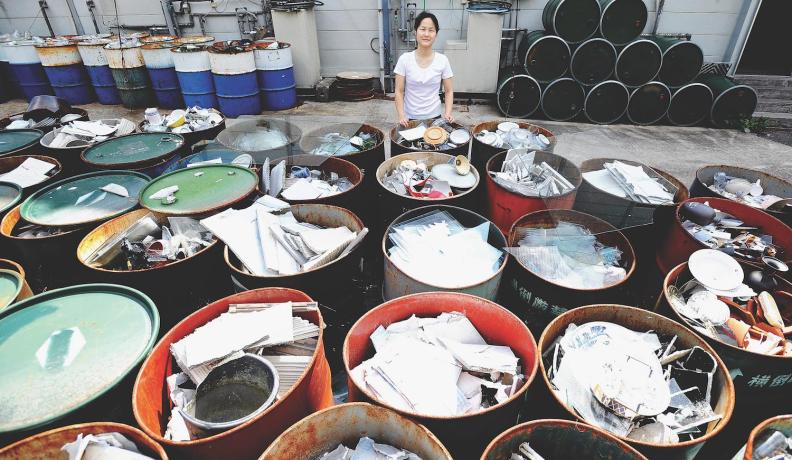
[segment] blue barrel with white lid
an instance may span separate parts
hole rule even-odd
[[[152,42],[143,44],[141,48],[145,63],[159,107],[161,107],[173,109],[183,107],[184,103],[178,77],[174,65],[173,54],[171,50],[176,44],[168,40],[160,42]]]
[[[213,79],[215,84],[220,111],[227,117],[237,117],[241,115],[253,115],[258,114],[262,111],[262,107],[256,71],[254,52],[255,45],[248,40],[234,40],[214,43],[209,50],[209,55]]]
[[[116,105],[122,102],[112,73],[103,50],[104,46],[112,41],[108,38],[93,38],[79,41],[78,40],[77,47],[84,64],[99,103],[105,105]]]
[[[54,95],[54,93],[35,48],[36,41],[30,40],[10,41],[5,49],[12,70],[16,77],[25,98],[29,100],[38,95]]]
[[[176,73],[180,86],[185,105],[189,107],[196,106],[207,108],[217,108],[218,104],[209,56],[208,45],[196,44],[185,44],[170,49]]]
[[[296,106],[297,102],[296,85],[295,81],[291,48],[289,43],[274,41],[258,41],[254,52],[258,81],[263,105],[265,110],[284,110]]]
[[[48,79],[56,96],[63,99],[73,105],[87,104],[94,101],[96,97],[91,84],[90,80],[75,42],[67,39],[59,38],[38,43],[35,48]]]

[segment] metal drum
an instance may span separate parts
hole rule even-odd
[[[614,73],[616,78],[627,86],[632,87],[640,86],[653,80],[659,73],[662,63],[663,58],[661,49],[655,42],[644,39],[640,39],[632,42],[625,46],[620,52],[616,61]]]
[[[254,54],[258,82],[263,106],[265,110],[284,110],[296,106],[297,102],[296,86],[294,74],[291,45],[283,42],[262,41],[256,42]]]
[[[667,115],[668,120],[674,125],[679,126],[692,126],[698,124],[708,116],[713,99],[712,92],[707,86],[701,83],[691,83],[675,90],[671,97]]]
[[[261,112],[261,101],[256,73],[256,66],[253,49],[255,45],[242,41],[215,42],[209,50],[209,57],[220,110],[228,117],[235,118],[241,115],[255,115]]]
[[[140,44],[136,42],[129,42],[111,41],[103,49],[124,106],[130,108],[140,108],[153,106],[156,102],[149,77],[145,66]]]
[[[112,41],[106,38],[97,38],[77,42],[77,48],[83,62],[92,86],[96,94],[98,102],[105,105],[114,105],[121,104],[121,99],[111,70],[109,66],[103,48]]]
[[[71,104],[76,105],[86,104],[94,101],[96,97],[93,90],[86,70],[75,42],[60,40],[36,44],[36,49],[45,72],[56,95]]]
[[[610,77],[613,73],[614,66],[617,61],[617,53],[615,47],[605,39],[598,38],[594,38],[584,42],[577,46],[572,55],[570,66],[570,72],[573,78],[581,84],[589,86],[594,85],[603,81]]]
[[[627,115],[628,119],[633,123],[640,125],[649,125],[658,122],[665,116],[668,111],[671,95],[670,91],[666,85],[660,82],[653,81],[634,89],[631,93],[628,104]]]
[[[15,41],[7,44],[5,50],[11,68],[21,88],[24,97],[29,100],[38,95],[52,95],[54,94],[37,52],[34,46],[36,42],[32,41]]]
[[[593,87],[586,96],[584,103],[584,112],[586,116],[591,122],[599,124],[608,124],[616,122],[623,116],[626,111],[630,95],[628,90],[623,83],[613,80],[608,80]]]
[[[208,46],[204,45],[186,44],[171,49],[174,66],[185,104],[189,107],[196,106],[207,108],[217,108],[218,105],[209,57]]]
[[[585,92],[582,86],[572,78],[560,78],[544,86],[541,99],[541,107],[542,111],[550,120],[561,121],[571,120],[579,114],[583,108],[585,97]]]
[[[22,92],[17,77],[10,64],[6,49],[8,42],[0,42],[0,77],[6,85],[3,90],[4,93],[8,99],[14,99],[22,97]]]
[[[704,58],[702,49],[694,42],[658,36],[652,36],[647,38],[656,43],[662,51],[662,64],[658,79],[669,86],[673,88],[682,86],[694,80],[701,70]]]
[[[179,82],[174,66],[173,54],[170,50],[176,45],[170,41],[162,41],[160,42],[148,42],[141,47],[141,50],[145,63],[159,107],[174,109],[183,107],[184,103]]]
[[[542,16],[542,22],[545,30],[559,36],[569,43],[579,43],[593,36],[597,31],[601,14],[601,8],[598,0],[550,0],[545,5]]]
[[[707,86],[712,90],[714,99],[710,112],[710,120],[713,125],[720,128],[735,127],[739,126],[740,120],[751,118],[756,108],[758,96],[754,89],[746,85],[737,84],[728,77],[715,75],[706,75],[701,77],[699,81]]]
[[[564,75],[568,69],[571,55],[569,45],[561,38],[541,30],[536,30],[527,34],[520,43],[518,50],[518,58],[526,73],[542,83],[549,82]]]
[[[600,19],[600,35],[615,45],[623,45],[637,38],[642,32],[647,22],[648,14],[647,8],[643,0],[599,0],[602,10],[602,15]]]
[[[541,87],[536,79],[528,75],[522,74],[511,74],[500,81],[497,90],[497,104],[499,111],[507,117],[520,118],[524,118],[533,114],[539,107],[541,100]]]

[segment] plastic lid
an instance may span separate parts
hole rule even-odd
[[[4,130],[0,131],[0,156],[38,143],[43,135],[41,131],[33,129],[21,129],[19,130]]]
[[[17,184],[6,182],[0,182],[0,213],[4,212],[16,205],[20,200],[22,196],[22,188]]]
[[[143,189],[140,195],[140,202],[142,206],[156,212],[172,215],[189,215],[202,214],[215,210],[219,211],[241,200],[254,191],[258,183],[258,177],[253,170],[231,165],[217,164],[215,165],[197,166],[178,170],[162,176],[154,180]],[[174,194],[176,201],[167,205],[167,199],[150,197],[156,193],[171,186],[178,186],[178,190]]]
[[[0,365],[4,371],[0,375],[0,407],[3,415],[0,419],[0,433],[31,429],[50,423],[69,414],[95,399],[116,385],[142,361],[154,344],[159,327],[159,316],[153,302],[140,292],[127,287],[107,284],[90,284],[49,291],[22,301],[0,314]]]
[[[129,167],[140,166],[147,163],[156,163],[171,156],[184,145],[184,138],[178,134],[168,133],[138,133],[107,140],[86,149],[82,155],[83,160],[89,164],[100,167],[116,167],[121,169]]]
[[[102,171],[75,176],[52,184],[31,195],[21,206],[20,211],[22,219],[35,224],[58,227],[81,225],[103,221],[127,212],[137,206],[139,193],[151,179],[146,175],[131,171]],[[102,190],[103,187],[118,188],[110,184],[123,187],[129,196],[124,196],[110,191]]]
[[[23,285],[23,281],[20,274],[14,271],[4,269],[0,271],[0,311],[14,302],[21,290]]]

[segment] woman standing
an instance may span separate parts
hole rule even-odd
[[[417,49],[401,55],[395,67],[395,101],[400,124],[407,128],[410,120],[421,120],[435,118],[442,115],[448,122],[453,122],[452,110],[453,106],[453,73],[446,55],[433,51],[432,47],[436,39],[439,27],[436,15],[423,11],[416,17],[415,22]],[[441,82],[445,93],[445,105],[441,104],[439,93]]]

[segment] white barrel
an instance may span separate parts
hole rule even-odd
[[[210,54],[206,46],[185,45],[170,49],[175,69],[178,72],[201,72],[211,70]]]
[[[146,67],[158,69],[174,67],[173,53],[171,51],[174,45],[167,42],[155,42],[144,44],[141,48]]]
[[[276,49],[269,49],[265,48],[272,42],[258,41],[256,43],[257,47],[254,52],[256,67],[259,70],[281,70],[293,67],[293,62],[290,43],[278,42],[279,47]]]
[[[41,62],[44,67],[56,67],[79,64],[83,63],[81,56],[75,43],[55,42],[37,44],[35,47]]]
[[[223,75],[233,75],[244,74],[256,71],[255,53],[251,50],[237,53],[225,53],[213,52],[209,53],[211,68],[212,73]]]
[[[141,49],[141,44],[137,42],[123,42],[112,41],[103,48],[109,67],[115,69],[124,69],[144,67],[145,63]]]
[[[41,62],[34,46],[36,42],[31,40],[25,41],[15,41],[9,42],[6,48],[6,54],[10,64],[32,64]]]
[[[107,66],[108,62],[103,49],[107,44],[111,43],[111,40],[106,38],[100,38],[98,39],[90,39],[78,42],[77,47],[83,62],[87,66]]]

